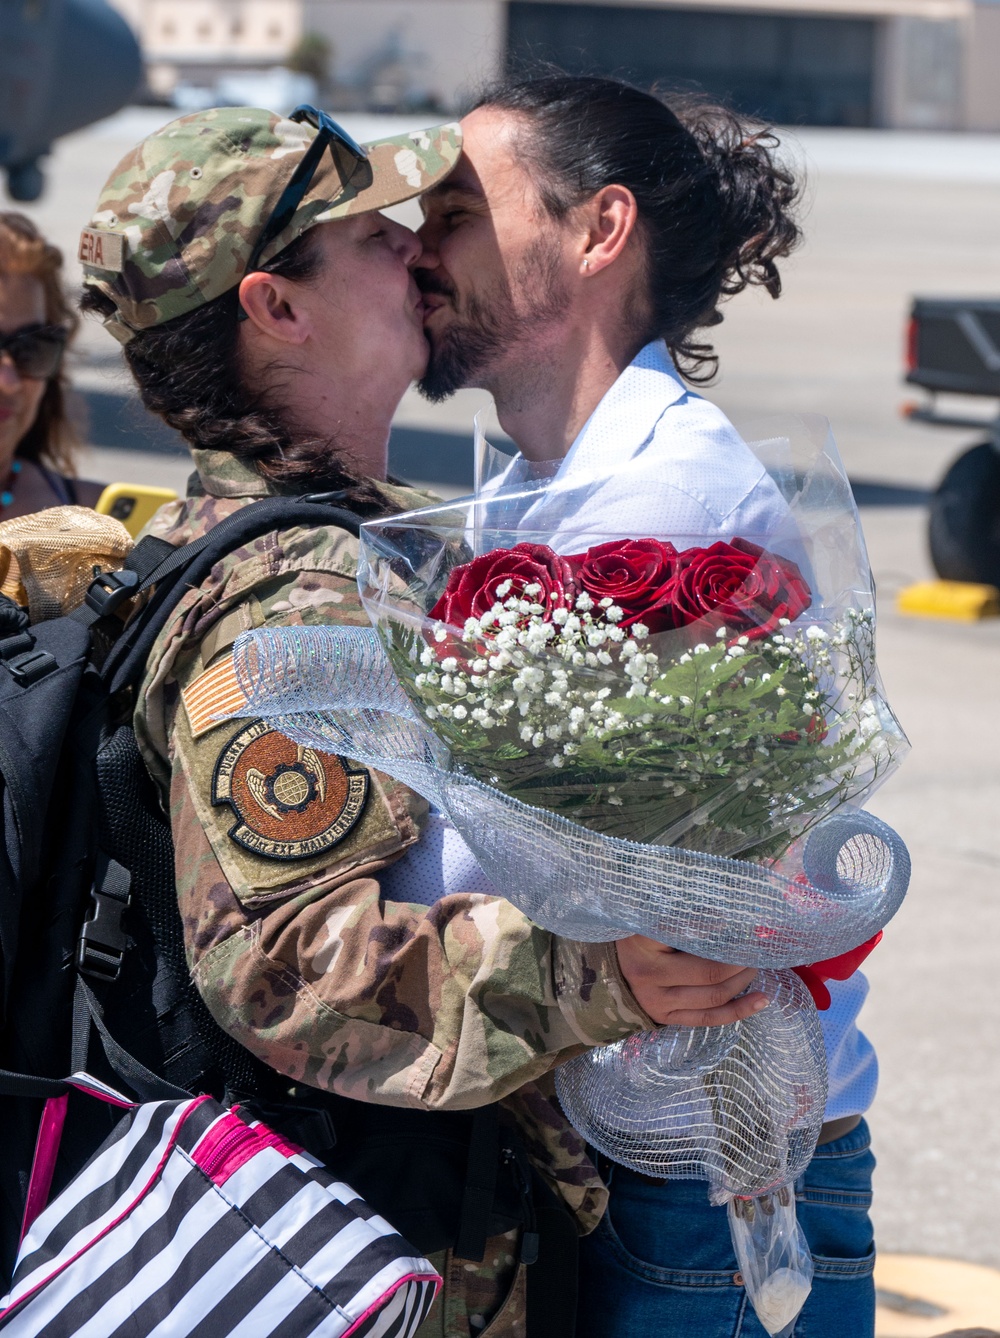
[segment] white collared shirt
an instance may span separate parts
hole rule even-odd
[[[652,537],[668,539],[680,548],[740,537],[763,540],[774,534],[788,515],[788,505],[763,465],[718,407],[689,390],[678,375],[663,341],[646,345],[603,397],[557,468],[542,468],[544,485],[533,501],[524,500],[523,509],[498,506],[497,525],[517,512],[517,529],[566,552],[617,537]],[[534,468],[517,456],[503,476],[492,480],[487,492],[510,487]]]

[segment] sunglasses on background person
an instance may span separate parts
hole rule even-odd
[[[51,325],[25,325],[6,335],[0,334],[0,358],[7,355],[21,378],[47,380],[54,376],[59,369],[69,332],[64,327]]]
[[[368,153],[332,117],[307,103],[295,108],[288,119],[312,125],[318,133],[293,174],[261,231],[247,265],[244,277],[258,269],[260,257],[268,245],[290,222],[311,185],[324,152],[329,148],[343,188],[347,186],[361,165],[367,161]],[[246,311],[240,306],[237,319],[246,319]]]

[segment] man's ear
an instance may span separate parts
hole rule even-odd
[[[588,231],[580,258],[580,267],[585,275],[591,276],[607,268],[621,255],[638,223],[638,207],[633,193],[626,187],[614,184],[603,188],[582,206],[584,221]]]
[[[296,286],[280,276],[261,271],[256,271],[244,277],[239,286],[239,300],[250,322],[266,337],[290,344],[302,344],[309,335],[308,321],[300,304],[296,299]]]

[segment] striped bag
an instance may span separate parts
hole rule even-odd
[[[418,1256],[390,1225],[313,1159],[266,1127],[208,1097],[135,1103],[86,1074],[75,1074],[69,1085],[125,1111],[111,1136],[70,1184],[46,1207],[68,1096],[53,1096],[46,1103],[29,1187],[25,1227],[10,1293],[0,1301],[0,1328],[5,1338],[315,1338],[410,1338],[426,1317],[441,1281],[427,1259]]]

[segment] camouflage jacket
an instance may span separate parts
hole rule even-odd
[[[257,721],[216,721],[204,709],[205,691],[241,630],[264,625],[367,622],[356,587],[357,541],[344,530],[302,528],[267,534],[218,563],[206,585],[187,593],[156,642],[138,698],[134,724],[145,761],[169,803],[175,843],[178,891],[192,976],[216,1020],[246,1047],[291,1078],[359,1100],[428,1109],[464,1109],[500,1100],[519,1124],[534,1162],[576,1213],[581,1232],[593,1229],[607,1196],[581,1141],[557,1107],[550,1073],[555,1065],[590,1046],[618,1039],[652,1024],[635,1002],[619,971],[614,945],[571,942],[540,929],[505,900],[480,894],[450,895],[431,907],[381,900],[378,874],[419,838],[427,804],[405,786],[342,759],[299,748]],[[187,499],[164,507],[147,529],[176,544],[194,540],[236,509],[273,490],[258,475],[226,453],[195,452],[197,468]],[[386,489],[401,508],[426,504],[426,494]]]

